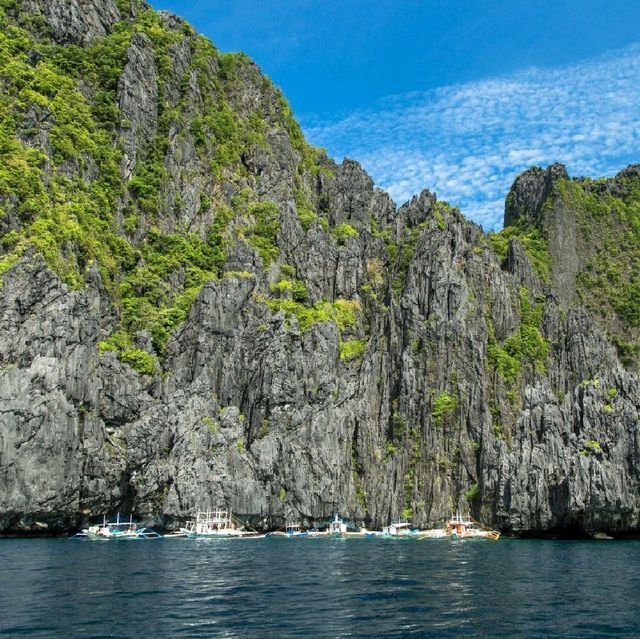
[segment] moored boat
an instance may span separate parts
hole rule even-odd
[[[413,528],[411,523],[405,521],[390,524],[389,526],[384,527],[381,535],[382,537],[402,539],[413,539],[418,538],[423,531]]]
[[[285,535],[288,537],[304,537],[307,535],[306,531],[303,531],[300,524],[291,522],[286,524],[285,529]]]
[[[336,513],[333,520],[329,524],[326,532],[329,537],[338,538],[348,538],[347,528],[347,524],[340,518],[339,514]]]
[[[303,538],[307,537],[310,533],[306,531],[303,531],[300,524],[292,522],[289,522],[285,524],[284,530],[280,530],[268,533],[267,534],[268,537],[275,537],[298,538]]]
[[[153,539],[160,538],[161,535],[134,522],[131,516],[128,521],[121,521],[119,513],[115,521],[107,522],[105,516],[102,525],[95,525],[81,531],[88,539],[96,541],[113,540],[134,540]]]
[[[237,526],[231,512],[226,510],[219,509],[214,511],[201,511],[197,513],[195,521],[188,521],[185,526],[180,531],[190,538],[216,539],[235,538],[249,538],[264,537],[259,532],[246,530],[241,526]]]
[[[447,523],[446,532],[452,541],[466,539],[485,539],[498,540],[500,536],[500,532],[485,528],[469,517],[465,519],[458,511]]]

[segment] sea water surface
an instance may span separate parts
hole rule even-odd
[[[189,540],[185,539],[107,542],[54,539],[44,540],[0,540],[0,635],[22,637],[339,637],[640,637],[640,542],[540,541],[507,540],[493,541],[300,540],[268,539],[248,540]]]

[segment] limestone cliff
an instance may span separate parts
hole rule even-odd
[[[102,513],[133,511],[150,522],[172,527],[201,507],[225,504],[258,526],[274,526],[291,517],[317,523],[337,511],[352,520],[378,526],[403,516],[422,526],[436,525],[459,505],[489,524],[510,532],[579,531],[637,532],[640,525],[640,384],[637,376],[638,302],[640,172],[633,166],[608,181],[570,180],[562,166],[530,170],[517,179],[507,199],[504,232],[488,235],[426,190],[399,209],[352,160],[339,165],[306,144],[285,100],[252,62],[240,54],[223,54],[174,15],[153,12],[140,1],[3,0],[0,35],[2,110],[0,189],[0,532],[55,532],[73,529]]]

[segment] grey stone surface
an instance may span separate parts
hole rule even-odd
[[[127,62],[118,84],[118,105],[122,119],[121,132],[123,152],[121,175],[123,180],[129,180],[134,171],[139,149],[151,141],[156,132],[158,104],[157,70],[152,46],[147,34],[137,33],[132,38],[127,54]]]
[[[542,220],[541,211],[544,204],[553,187],[554,182],[559,179],[568,179],[568,175],[564,166],[560,164],[553,164],[545,169],[535,167],[527,170],[517,177],[507,197],[505,204],[505,226],[510,226],[521,222],[527,224],[539,224]]]
[[[88,44],[97,37],[107,35],[115,23],[122,19],[115,0],[22,0],[22,11],[44,16],[53,40],[62,44]]]

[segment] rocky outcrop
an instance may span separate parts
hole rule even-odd
[[[122,118],[122,126],[121,130],[123,153],[121,176],[127,182],[131,177],[135,168],[139,148],[152,140],[156,133],[158,104],[157,71],[151,42],[146,34],[138,33],[133,36],[127,54],[127,62],[118,84],[118,105]]]
[[[163,377],[141,377],[107,353],[100,355],[95,347],[110,311],[98,284],[84,292],[69,292],[37,257],[22,262],[6,275],[2,296],[2,435],[3,527],[12,531],[68,528],[104,510],[133,509],[156,523],[179,522],[200,506],[224,503],[263,526],[275,525],[288,515],[318,521],[336,511],[377,526],[409,509],[417,525],[435,525],[476,484],[480,493],[469,497],[481,518],[507,531],[590,530],[629,531],[638,526],[638,379],[619,366],[614,353],[585,314],[573,310],[563,320],[552,294],[545,302],[545,333],[555,346],[545,375],[531,373],[520,397],[512,398],[487,363],[487,305],[497,334],[510,334],[518,326],[516,280],[483,248],[480,230],[453,217],[442,231],[434,219],[420,237],[402,298],[374,320],[361,362],[342,362],[338,356],[338,335],[334,323],[320,323],[305,331],[255,300],[258,283],[253,277],[231,277],[206,285],[169,347]],[[457,398],[455,409],[436,419],[434,407],[444,391]]]
[[[106,35],[112,30],[114,24],[122,19],[115,0],[88,1],[84,0],[22,0],[22,11],[43,17],[46,21],[47,29],[52,39],[56,42],[62,44],[86,44],[98,37]]]
[[[545,280],[528,252],[529,237],[511,237],[505,257],[494,254],[491,238],[427,190],[398,208],[355,161],[337,164],[305,144],[278,93],[253,64],[240,57],[221,57],[171,15],[163,14],[154,28],[166,30],[160,44],[141,29],[126,42],[115,99],[119,116],[111,141],[121,149],[122,192],[100,199],[102,215],[118,233],[104,240],[116,249],[99,251],[80,234],[82,215],[78,214],[53,259],[26,233],[19,254],[11,238],[31,222],[14,211],[4,232],[0,297],[0,532],[58,532],[72,529],[104,513],[133,511],[150,523],[174,528],[200,508],[224,504],[254,525],[268,529],[291,517],[316,524],[338,511],[355,522],[375,526],[406,516],[422,527],[437,525],[459,505],[486,523],[514,533],[578,531],[637,532],[640,527],[640,386],[636,372],[624,368],[601,320],[579,304],[576,281],[585,263],[585,243],[574,234],[579,217],[561,190],[568,177],[560,165],[529,171],[516,180],[507,200],[505,222],[536,231],[550,263]],[[50,23],[54,42],[84,43],[110,32],[117,10],[108,1],[89,3],[79,19],[77,3],[29,4]],[[48,120],[35,106],[24,114],[19,140],[45,156],[43,190],[59,171]],[[121,289],[135,290],[156,322],[136,331],[130,298]],[[611,194],[638,178],[632,167],[603,187]],[[101,157],[81,161],[87,182],[100,180]],[[55,267],[61,259],[82,278],[64,283],[65,271]],[[173,328],[165,344],[157,337],[163,321]],[[104,255],[122,259],[120,270],[99,260]],[[63,9],[70,15],[64,33],[57,17]],[[205,284],[197,283],[198,268],[208,270]],[[88,80],[83,90],[90,98],[94,89]]]
[[[542,219],[541,212],[544,205],[552,191],[555,181],[569,178],[564,166],[560,164],[553,164],[544,170],[538,167],[531,168],[517,177],[506,198],[504,220],[505,226],[512,226],[519,223],[525,225],[538,225]]]

